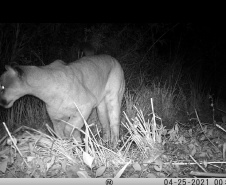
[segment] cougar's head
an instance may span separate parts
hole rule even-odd
[[[5,65],[6,70],[2,75],[0,78],[0,106],[4,107],[5,108],[10,108],[16,100],[23,96],[25,91],[24,92],[23,72],[19,67],[15,68],[13,68],[9,66]]]

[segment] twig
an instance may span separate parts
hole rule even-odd
[[[195,165],[198,163],[192,162],[194,163],[190,162],[167,162],[163,164],[165,164],[180,165]],[[226,162],[220,161],[222,162],[206,162],[206,164],[226,164]],[[199,164],[205,164],[203,162],[199,162]]]
[[[204,131],[204,129],[203,128],[200,120],[197,112],[195,108],[195,111],[198,121],[203,132],[203,133],[208,140],[216,149],[222,153],[219,149],[209,138]]]
[[[226,131],[223,127],[220,126],[220,125],[216,124],[216,128],[217,127],[224,131],[225,133]]]
[[[13,144],[22,158],[26,165],[29,167],[28,163],[27,163],[19,149],[16,144],[14,139],[13,138],[6,125],[4,121],[3,124],[9,136],[10,137]]]
[[[178,23],[173,26],[171,27],[173,28],[171,28],[161,35],[151,46],[147,51],[145,55],[143,57],[141,61],[143,61],[145,57],[147,54],[159,40],[171,30],[175,28],[179,23]]]
[[[205,172],[207,173],[206,169],[201,166],[191,155],[189,155],[192,160]]]
[[[217,178],[221,177],[224,177],[225,179],[226,175],[226,174],[212,173],[197,172],[191,171],[190,174],[195,176],[199,176],[212,177],[219,177]]]

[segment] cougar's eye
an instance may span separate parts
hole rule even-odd
[[[1,85],[1,93],[3,93],[5,89],[5,86],[3,85]]]

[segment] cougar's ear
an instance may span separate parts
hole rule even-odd
[[[10,75],[15,76],[18,74],[17,70],[16,70],[10,66],[9,65],[5,65],[5,68]]]

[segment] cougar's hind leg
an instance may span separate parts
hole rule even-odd
[[[121,103],[118,98],[118,96],[108,96],[110,97],[106,97],[107,105],[108,115],[110,123],[111,137],[111,143],[112,143],[115,148],[118,142],[119,136],[119,132],[120,114],[120,103]]]
[[[107,111],[107,108],[105,100],[104,100],[98,105],[97,110],[97,112],[99,120],[102,126],[103,136],[103,140],[106,142],[110,141],[110,130],[109,119]]]
[[[117,86],[110,91],[109,92],[106,96],[105,98],[106,100],[107,110],[110,123],[111,137],[111,143],[112,143],[114,148],[117,146],[119,138],[119,129],[120,123],[121,105],[124,92],[124,85],[120,86],[122,87],[117,87]]]

